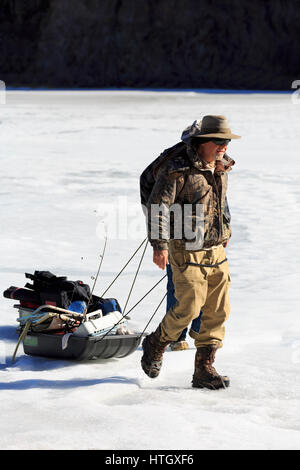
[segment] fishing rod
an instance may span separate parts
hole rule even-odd
[[[95,277],[92,289],[90,295],[86,308],[85,308],[83,313],[84,321],[86,321],[86,317],[87,311],[92,299],[93,294],[99,275],[104,257],[105,252],[107,243],[107,231],[105,226],[105,235],[104,244],[103,248],[102,253],[100,256],[100,260],[97,272]]]

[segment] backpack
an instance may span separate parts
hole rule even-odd
[[[146,206],[153,188],[156,181],[156,175],[159,168],[169,160],[181,152],[185,148],[185,143],[180,142],[175,145],[163,151],[143,172],[140,177],[140,194],[141,202],[142,206]]]

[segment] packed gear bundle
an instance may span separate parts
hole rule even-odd
[[[93,294],[94,289],[100,270],[101,262],[92,289],[81,281],[70,281],[64,276],[58,276],[48,271],[35,271],[34,274],[25,273],[26,278],[32,281],[23,287],[11,286],[3,292],[4,297],[19,301],[13,306],[18,310],[19,316],[17,320],[20,326],[17,330],[19,337],[12,360],[13,363],[19,346],[22,341],[25,354],[57,358],[82,360],[96,358],[107,359],[112,357],[121,358],[133,353],[138,347],[145,333],[147,327],[165,298],[165,295],[142,332],[133,332],[128,328],[129,313],[167,276],[163,276],[125,315],[126,308],[131,294],[147,247],[146,243],[124,307],[123,312],[117,299],[103,297],[148,239],[145,239],[100,297]]]

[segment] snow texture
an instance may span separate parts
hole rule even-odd
[[[216,370],[231,377],[231,388],[222,391],[194,390],[191,386],[195,350],[192,339],[188,338],[190,349],[182,352],[166,352],[160,376],[154,380],[147,377],[140,368],[141,348],[127,358],[80,362],[25,356],[21,345],[14,365],[10,360],[16,344],[16,312],[11,301],[1,298],[0,357],[1,420],[0,425],[0,448],[8,449],[300,449],[299,403],[300,395],[299,371],[300,365],[299,281],[300,160],[297,149],[300,120],[300,107],[287,95],[234,95],[163,92],[15,92],[7,92],[6,104],[1,106],[1,261],[0,276],[2,291],[11,285],[25,286],[25,271],[47,270],[92,284],[104,243],[102,236],[107,205],[111,204],[107,247],[95,293],[101,294],[145,237],[145,224],[139,204],[139,174],[163,149],[176,143],[186,126],[206,114],[225,114],[229,119],[233,132],[242,135],[243,139],[231,143],[228,152],[237,162],[230,175],[228,196],[232,215],[233,236],[227,250],[231,272],[231,316],[227,323],[225,342],[216,359]],[[152,263],[152,254],[149,246],[126,311],[165,274]],[[141,332],[165,292],[166,284],[164,280],[131,314],[130,328]],[[105,296],[116,297],[123,307],[139,261],[137,256]],[[164,314],[165,302],[147,329],[152,332]],[[129,217],[124,217],[125,203],[128,207]],[[116,235],[113,229],[117,222],[119,226]]]

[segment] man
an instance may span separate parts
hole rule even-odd
[[[218,374],[213,365],[217,349],[221,347],[225,332],[224,323],[228,317],[230,309],[228,292],[230,283],[230,278],[225,248],[231,235],[230,220],[226,196],[228,172],[235,163],[226,153],[229,141],[241,137],[231,133],[227,119],[223,116],[208,115],[203,118],[202,122],[196,121],[182,133],[182,142],[164,152],[153,164],[153,173],[156,179],[147,203],[148,217],[148,236],[153,248],[153,262],[163,270],[170,262],[177,303],[170,308],[155,331],[145,338],[142,345],[143,353],[141,364],[144,371],[151,378],[157,377],[161,369],[163,353],[170,343],[177,340],[181,333],[202,311],[199,331],[191,330],[190,335],[194,339],[196,348],[195,367],[192,383],[192,387],[215,389],[229,387],[229,378]],[[172,220],[170,230],[165,229]],[[172,208],[172,214],[165,209]],[[189,209],[187,217],[185,209]]]
[[[155,184],[157,171],[160,165],[166,162],[166,160],[174,155],[174,150],[181,150],[186,147],[184,143],[180,143],[165,151],[153,162],[144,170],[140,178],[140,194],[142,207],[145,215],[147,215],[147,206],[154,184]],[[170,264],[166,264],[166,268],[168,280],[167,285],[167,294],[166,311],[167,311],[176,304],[177,300],[175,297],[175,291],[172,276],[172,270]],[[188,343],[186,342],[187,328],[184,328],[177,340],[170,342],[170,349],[173,351],[179,351],[188,349]],[[199,315],[200,316],[192,321],[191,329],[199,329],[202,311]]]

